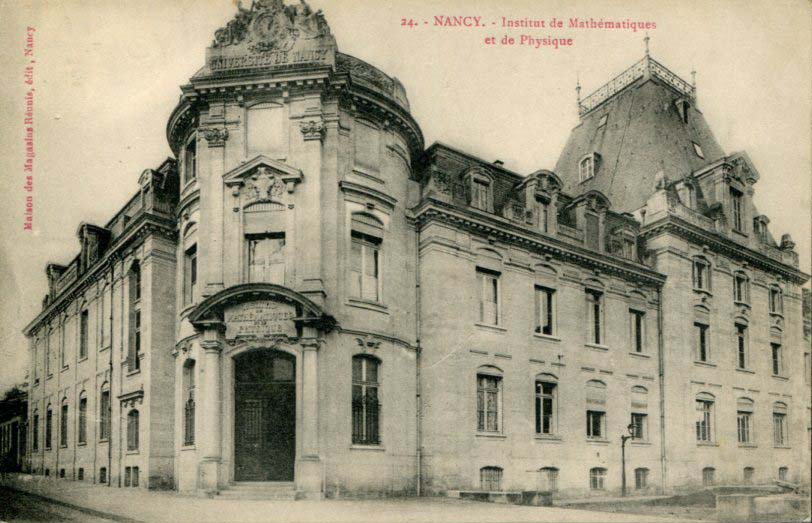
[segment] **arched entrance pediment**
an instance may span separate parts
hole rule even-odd
[[[300,293],[283,286],[267,283],[250,283],[229,287],[204,300],[189,314],[189,320],[196,329],[202,330],[220,327],[225,328],[227,339],[236,339],[242,337],[265,338],[283,335],[290,337],[300,337],[303,327],[310,327],[322,332],[330,332],[336,325],[335,319],[324,311],[321,307]]]

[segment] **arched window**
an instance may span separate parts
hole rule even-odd
[[[539,470],[539,491],[556,492],[558,489],[558,476],[559,470],[554,467],[544,467]]]
[[[502,490],[502,483],[503,469],[499,467],[488,466],[480,468],[480,486],[481,490],[491,492],[497,492]]]
[[[698,256],[693,258],[693,286],[695,290],[711,291],[711,266],[709,261],[704,257]]]
[[[535,384],[535,425],[536,433],[542,435],[552,435],[557,433],[557,415],[558,411],[557,406],[557,378],[551,374],[541,374],[536,377]]]
[[[700,393],[695,399],[697,417],[696,422],[696,437],[698,442],[703,443],[712,443],[714,440],[714,407],[715,399],[711,394],[705,393]]]
[[[185,362],[183,370],[183,375],[184,423],[183,430],[184,438],[184,445],[189,446],[195,444],[195,360],[190,359]]]
[[[744,319],[740,319],[736,321],[734,326],[735,330],[735,335],[737,366],[738,369],[747,369],[749,360],[748,347],[748,325]]]
[[[87,395],[85,391],[81,391],[79,398],[78,419],[78,444],[85,444],[87,441]]]
[[[702,471],[702,482],[704,487],[710,487],[714,485],[715,481],[715,468],[711,467],[705,467]]]
[[[46,410],[46,416],[45,439],[45,449],[50,451],[52,443],[52,428],[53,416],[52,407],[49,403]]]
[[[753,483],[753,481],[755,470],[753,467],[744,467],[743,472],[743,482],[748,485]]]
[[[39,449],[39,421],[40,421],[38,409],[35,409],[33,414],[32,431],[32,450],[36,453]]]
[[[184,183],[187,183],[196,178],[196,158],[197,154],[196,143],[196,135],[193,133],[186,145],[183,152],[183,167]]]
[[[99,483],[107,483],[108,480],[107,475],[107,468],[105,467],[100,467],[99,474]]]
[[[646,388],[641,386],[633,386],[631,389],[631,414],[632,436],[635,440],[648,441],[648,417],[647,413],[648,403],[648,392]]]
[[[753,401],[748,398],[739,398],[737,401],[737,425],[738,443],[746,445],[752,443],[753,436],[752,435],[753,424],[752,420],[753,416]]]
[[[381,276],[383,225],[376,217],[366,213],[356,213],[352,215],[351,226],[350,294],[351,298],[380,302],[382,285]]]
[[[139,448],[139,412],[134,409],[127,414],[127,451],[137,451]]]
[[[781,481],[787,481],[788,479],[788,467],[783,466],[778,468],[778,480]]]
[[[100,388],[99,413],[99,439],[103,441],[110,439],[111,422],[111,401],[109,383],[105,381]]]
[[[68,421],[69,411],[68,402],[67,398],[63,398],[61,403],[60,424],[60,447],[67,447],[68,443],[68,428],[69,424]]]
[[[184,288],[184,305],[188,305],[194,303],[196,296],[198,274],[197,273],[197,246],[196,243],[185,248],[184,253],[184,264],[183,268]]]
[[[743,272],[739,271],[734,274],[734,301],[740,303],[749,303],[749,277]]]
[[[773,411],[772,415],[773,419],[773,426],[774,446],[779,447],[783,447],[788,445],[788,437],[786,415],[787,417],[787,407],[786,403],[780,402],[775,402],[773,405]]]
[[[598,467],[590,469],[590,490],[597,491],[601,491],[605,490],[605,479],[607,470],[605,468]]]
[[[477,389],[477,432],[498,433],[502,431],[501,409],[502,393],[502,371],[495,367],[485,366],[478,369],[476,377]]]
[[[635,489],[640,490],[648,488],[648,482],[649,468],[636,468],[634,472],[635,474]]]
[[[79,320],[80,337],[79,344],[79,360],[86,358],[88,353],[89,319],[89,312],[87,308],[83,308],[80,313]],[[102,324],[106,323],[104,318],[102,318]]]
[[[379,396],[380,382],[380,360],[369,355],[357,355],[352,358],[352,419],[353,423],[352,440],[353,444],[370,445],[380,445],[380,409]]]
[[[591,380],[586,383],[586,430],[587,438],[594,439],[606,439],[606,387],[605,383],[595,380]]]

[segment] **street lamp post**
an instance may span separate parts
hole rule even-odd
[[[635,425],[630,423],[627,428],[629,435],[621,435],[621,449],[622,471],[622,491],[621,493],[622,497],[626,497],[627,491],[626,480],[625,457],[625,446],[627,439],[634,439],[634,433]]]

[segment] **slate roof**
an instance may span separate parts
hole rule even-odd
[[[554,169],[561,178],[566,192],[575,196],[593,189],[600,191],[610,199],[613,208],[619,212],[632,212],[642,207],[655,189],[655,175],[662,170],[669,182],[676,181],[724,156],[723,152],[700,111],[691,103],[688,113],[688,124],[684,123],[674,102],[686,96],[655,75],[636,80],[584,114],[579,124],[572,131]],[[600,160],[594,177],[580,184],[578,166],[581,159],[589,153],[599,153]],[[699,144],[704,154],[704,159],[697,156],[692,142]],[[600,119],[607,115],[606,125],[599,127]]]

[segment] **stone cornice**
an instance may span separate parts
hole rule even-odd
[[[125,256],[124,251],[137,242],[142,242],[146,236],[153,234],[160,234],[172,240],[176,239],[176,227],[174,221],[150,213],[143,213],[134,220],[128,227],[129,231],[118,238],[107,250],[103,257],[72,283],[43,310],[23,329],[23,333],[30,337],[34,329],[48,319],[61,312],[89,286],[104,278],[107,269]]]
[[[707,245],[712,251],[734,259],[747,262],[751,266],[769,272],[776,273],[797,284],[804,284],[810,276],[795,268],[772,259],[740,244],[719,236],[715,233],[704,230],[686,221],[674,216],[668,216],[648,225],[641,229],[641,238],[646,239],[659,234],[670,232],[699,245]]]
[[[518,226],[497,216],[481,216],[470,211],[429,198],[413,209],[412,215],[419,231],[430,221],[438,221],[480,236],[497,239],[506,243],[523,247],[542,254],[548,254],[562,261],[573,263],[626,279],[658,287],[665,282],[666,276],[640,264],[636,264],[604,253],[597,253]]]

